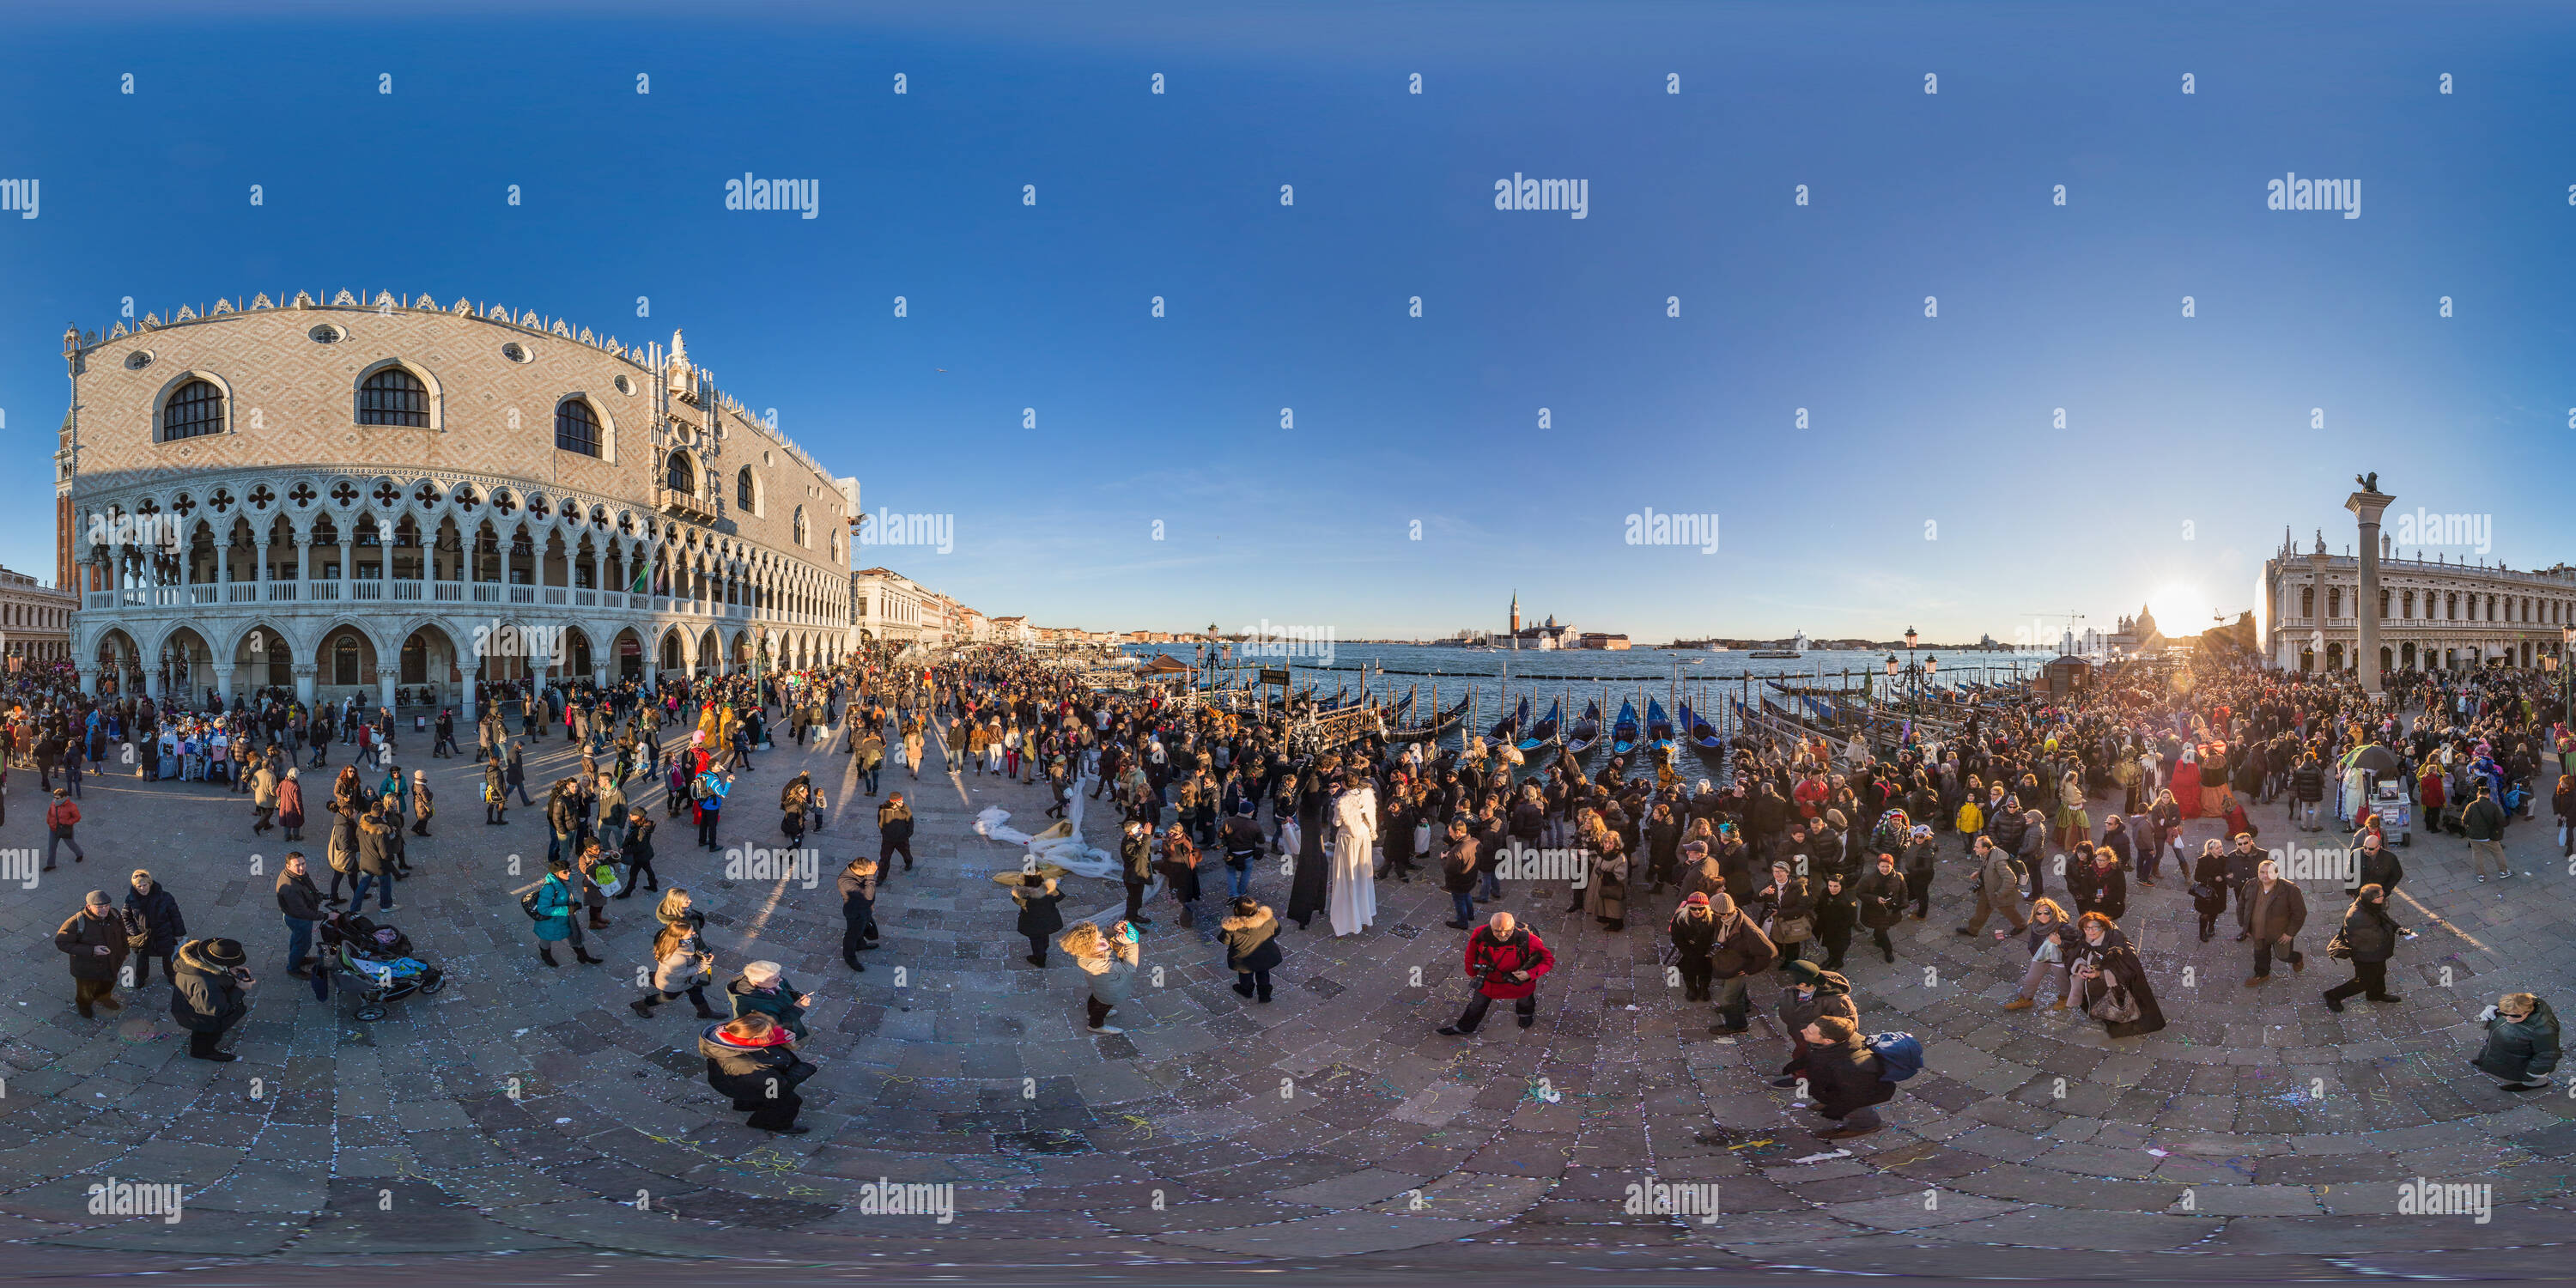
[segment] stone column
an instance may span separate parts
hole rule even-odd
[[[309,662],[291,664],[291,668],[297,701],[305,707],[309,713],[315,701],[317,664]]]
[[[375,673],[379,688],[379,705],[390,710],[395,706],[395,690],[400,671],[398,666],[378,666]]]
[[[218,690],[221,703],[228,711],[231,707],[236,689],[238,674],[241,669],[238,665],[229,665],[217,669]]]
[[[2356,615],[2358,642],[2357,667],[2362,686],[2377,701],[2383,692],[2379,659],[2380,617],[2379,556],[2382,514],[2395,497],[2372,490],[2352,493],[2345,504],[2356,516],[2359,528],[2357,549],[2359,558],[2360,610]]]
[[[94,698],[99,694],[98,685],[101,671],[95,666],[78,668],[80,690],[83,694]]]

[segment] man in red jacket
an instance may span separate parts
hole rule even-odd
[[[56,854],[61,846],[69,846],[78,862],[85,862],[85,853],[74,837],[75,828],[82,818],[78,805],[70,800],[68,788],[56,788],[45,816],[48,834],[44,870],[54,871]]]
[[[1465,971],[1478,985],[1466,1009],[1457,1021],[1438,1030],[1443,1035],[1457,1036],[1475,1033],[1494,1000],[1512,1000],[1519,1028],[1527,1029],[1535,1023],[1537,981],[1554,968],[1554,956],[1534,932],[1518,925],[1512,913],[1495,912],[1486,927],[1471,933],[1465,953]]]

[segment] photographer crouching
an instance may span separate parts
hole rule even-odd
[[[1535,1022],[1537,981],[1554,968],[1555,958],[1536,933],[1518,925],[1512,913],[1494,912],[1487,925],[1471,933],[1465,953],[1465,971],[1475,983],[1475,991],[1459,1020],[1436,1031],[1453,1037],[1475,1033],[1494,1000],[1512,1000],[1518,1027],[1529,1029]]]

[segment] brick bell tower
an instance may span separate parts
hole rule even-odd
[[[75,526],[72,492],[77,464],[75,446],[77,427],[79,380],[85,364],[82,336],[76,328],[67,327],[63,337],[64,356],[72,383],[73,401],[59,428],[56,457],[56,502],[57,588],[78,593],[89,588],[77,582],[74,554]]]

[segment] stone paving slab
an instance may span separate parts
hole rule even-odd
[[[624,1008],[651,921],[647,902],[619,901],[592,942],[608,966],[539,965],[510,894],[546,841],[536,810],[489,829],[476,816],[470,762],[424,761],[448,806],[429,839],[415,841],[396,919],[455,982],[369,1026],[275,972],[281,937],[265,899],[283,843],[249,837],[246,803],[203,785],[92,779],[82,839],[101,863],[0,892],[0,922],[31,986],[0,1015],[0,1240],[102,1256],[244,1258],[286,1270],[344,1258],[568,1253],[989,1266],[1329,1265],[1352,1275],[1579,1266],[2063,1278],[2118,1277],[2068,1250],[2118,1251],[2124,1274],[2188,1256],[2172,1274],[2346,1277],[2458,1268],[2564,1270],[2533,1248],[2563,1244],[2576,1102],[2496,1092],[2462,1067],[2491,993],[2576,979],[2570,890],[2541,827],[2517,822],[2507,844],[2526,881],[2473,884],[2457,839],[2425,837],[2405,852],[2410,921],[2426,933],[2395,965],[2405,1003],[2325,1013],[2314,992],[2342,975],[2333,963],[2248,991],[2238,944],[2197,944],[2177,888],[2136,889],[2127,925],[2145,941],[2171,1026],[2116,1043],[2079,1016],[1999,1011],[2019,973],[1990,942],[1949,935],[1963,884],[1954,865],[1936,879],[1933,918],[1897,928],[1898,962],[1856,953],[1849,965],[1867,1027],[1908,1027],[1925,1039],[1930,1067],[1887,1108],[1893,1127],[1819,1163],[1812,1118],[1764,1081],[1781,1055],[1764,988],[1753,1033],[1720,1044],[1654,969],[1651,917],[1616,935],[1562,914],[1562,887],[1508,891],[1561,956],[1531,1031],[1496,1021],[1467,1043],[1431,1034],[1465,1000],[1445,898],[1429,882],[1383,882],[1378,927],[1345,939],[1288,930],[1273,1004],[1236,998],[1209,939],[1160,912],[1121,1038],[1080,1032],[1080,975],[1018,962],[1007,899],[983,877],[1019,857],[967,827],[987,800],[1035,822],[1042,791],[973,774],[891,781],[915,799],[918,868],[889,875],[879,909],[888,939],[861,976],[840,968],[830,872],[874,840],[867,800],[838,753],[786,748],[760,756],[726,842],[772,844],[766,787],[809,767],[839,805],[819,841],[822,883],[731,881],[679,823],[662,829],[664,879],[697,892],[725,973],[768,955],[818,999],[804,1138],[747,1131],[702,1084],[685,1008],[639,1021]],[[185,1060],[159,983],[111,1020],[80,1021],[47,934],[89,885],[113,887],[141,859],[181,898],[194,931],[243,938],[263,979],[227,1067]],[[188,1187],[179,1224],[89,1215],[84,1187],[108,1176]],[[1652,1179],[1717,1182],[1726,1215],[1712,1224],[1625,1213],[1627,1186]],[[2493,1185],[2493,1219],[2397,1216],[2396,1185],[2414,1178]],[[878,1182],[954,1186],[951,1222],[860,1212]],[[571,756],[559,740],[534,747],[533,783],[563,772]],[[1110,883],[1074,880],[1075,907],[1114,908]],[[0,824],[0,845],[31,844],[31,810]],[[2341,899],[2311,886],[2312,924]],[[1274,868],[1255,877],[1263,898],[1285,895]]]

